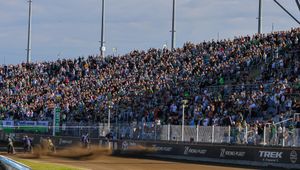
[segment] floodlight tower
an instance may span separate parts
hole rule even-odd
[[[258,34],[261,34],[262,30],[262,0],[259,0],[259,9],[258,24]]]
[[[106,0],[102,0],[102,13],[101,28],[101,39],[100,44],[101,42],[100,49],[100,55],[103,59],[104,57],[105,48],[104,43],[104,28],[105,20],[104,22],[105,16],[104,17],[105,13],[105,3],[104,1]]]
[[[172,32],[171,43],[171,49],[172,51],[175,47],[175,8],[176,2],[175,1],[177,0],[173,0],[172,15],[172,27],[171,34]]]
[[[28,35],[27,50],[26,48],[27,52],[27,63],[30,63],[31,61],[31,26],[32,10],[32,0],[27,1],[29,2],[29,12],[28,27]]]

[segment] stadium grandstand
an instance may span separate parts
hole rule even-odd
[[[109,164],[114,165],[111,160],[122,160],[118,156],[123,156],[126,163],[129,157],[164,159],[186,161],[238,165],[242,168],[248,166],[263,167],[290,168],[299,169],[300,141],[300,27],[295,27],[285,30],[262,33],[262,0],[259,1],[258,34],[238,36],[231,39],[220,39],[208,41],[196,42],[186,42],[180,47],[175,46],[175,0],[173,0],[171,49],[166,44],[161,48],[151,48],[143,50],[133,50],[125,54],[105,55],[104,22],[105,4],[102,0],[102,13],[100,54],[74,58],[59,58],[55,61],[31,61],[31,32],[32,0],[29,1],[28,39],[27,44],[27,62],[16,64],[3,64],[0,68],[0,152],[0,169],[18,166],[32,169],[25,164],[18,162],[30,158],[54,163],[69,160],[64,164],[77,165],[86,160],[86,167],[93,169]],[[299,24],[300,22],[276,0],[272,0]],[[295,1],[300,11],[300,0]],[[131,166],[141,166],[132,162]],[[119,166],[125,163],[118,161]],[[110,163],[103,162],[106,158]],[[7,150],[7,157],[3,156]],[[145,167],[142,162],[141,169]],[[184,168],[189,166],[182,164]]]
[[[240,37],[230,40],[203,42],[198,44],[186,43],[182,48],[178,48],[172,51],[167,49],[150,49],[146,51],[133,51],[126,55],[111,57],[88,56],[87,58],[69,59],[63,59],[53,62],[25,63],[0,67],[1,71],[0,82],[1,94],[0,107],[1,121],[47,121],[51,123],[53,119],[53,112],[57,106],[61,109],[59,126],[89,125],[108,122],[108,112],[111,116],[110,123],[146,124],[169,125],[180,125],[184,124],[190,126],[215,126],[248,127],[262,134],[263,125],[276,123],[293,117],[293,121],[288,121],[287,128],[300,128],[300,118],[293,113],[300,113],[299,93],[300,87],[299,77],[300,73],[299,64],[300,48],[299,43],[300,29],[296,28],[288,31],[284,31]],[[183,106],[185,111],[183,119]],[[281,129],[284,124],[280,124]]]

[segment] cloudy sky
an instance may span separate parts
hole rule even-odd
[[[32,37],[32,60],[34,62],[55,60],[59,58],[74,58],[80,56],[85,56],[99,53],[101,25],[101,0],[33,0]],[[124,54],[129,52],[134,49],[161,48],[165,43],[170,47],[171,37],[171,22],[172,0],[106,0],[106,53],[111,54],[115,53],[120,54]],[[201,42],[205,40],[217,39],[219,33],[220,38],[230,38],[241,35],[254,34],[257,30],[258,0],[177,0],[176,15],[176,46],[181,47],[186,41],[197,42]],[[26,60],[27,29],[28,11],[28,4],[27,0],[0,0],[0,64],[13,64],[20,63]],[[296,27],[299,25],[293,20],[271,0],[264,0],[264,5],[263,32],[271,32],[273,22],[275,30],[287,30],[292,27]],[[279,0],[295,17],[300,19],[299,11],[294,0]],[[113,52],[113,47],[118,50]]]

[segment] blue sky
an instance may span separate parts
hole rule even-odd
[[[101,24],[101,0],[33,0],[32,37],[32,62],[57,60],[59,58],[75,58],[79,56],[86,56],[99,53]],[[129,52],[134,49],[162,48],[165,43],[170,47],[171,37],[171,24],[172,0],[106,0],[106,54],[113,54],[113,47],[118,50],[114,53],[124,54]],[[220,38],[231,38],[242,35],[253,34],[257,32],[258,0],[177,0],[176,15],[176,46],[181,47],[186,41],[197,42],[201,42],[205,40],[217,39],[218,32]],[[20,63],[26,60],[27,29],[28,11],[28,4],[27,0],[0,0],[0,64],[15,64]],[[292,27],[296,27],[299,25],[293,20],[271,0],[264,0],[264,5],[263,32],[271,32],[272,28],[272,23],[274,23],[274,30],[287,30]],[[279,0],[295,17],[300,19],[299,12],[294,0]]]

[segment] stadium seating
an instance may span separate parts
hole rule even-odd
[[[195,44],[188,42],[182,47],[174,50],[162,49],[150,49],[146,51],[133,51],[125,55],[114,57],[110,56],[103,58],[96,56],[90,56],[86,58],[68,59],[62,59],[52,62],[47,62],[0,66],[0,115],[2,120],[52,120],[52,113],[55,106],[60,106],[62,111],[61,118],[62,122],[106,122],[109,108],[112,114],[111,122],[153,122],[159,120],[161,124],[181,124],[182,108],[182,100],[189,100],[185,110],[185,117],[186,123],[191,125],[198,124],[202,126],[215,125],[224,126],[260,122],[275,121],[287,113],[295,111],[300,112],[299,99],[300,79],[300,47],[299,43],[300,33],[300,27],[290,30],[258,35],[239,37],[232,40],[211,41]]]

